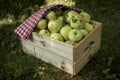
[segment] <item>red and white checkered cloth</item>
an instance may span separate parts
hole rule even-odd
[[[49,5],[51,6],[47,6],[43,8],[42,8],[33,14],[27,19],[19,26],[13,31],[22,39],[28,39],[30,35],[34,29],[39,20],[44,16],[50,11],[56,9],[70,10],[73,10],[79,12],[84,11],[78,8],[65,6],[66,5]]]

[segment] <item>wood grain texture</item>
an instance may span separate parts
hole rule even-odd
[[[33,41],[35,45],[42,48],[50,51],[57,55],[62,56],[63,56],[68,59],[71,60],[73,60],[73,46],[69,44],[66,44],[63,42],[55,40],[52,40],[46,37],[41,37],[43,36],[38,35],[38,33],[34,32],[32,33],[33,37]]]
[[[77,62],[74,62],[74,71],[73,75],[75,75],[88,63],[94,55],[99,49],[100,48],[100,44],[94,44],[90,46],[79,59]],[[91,65],[91,67],[92,67],[92,66]]]

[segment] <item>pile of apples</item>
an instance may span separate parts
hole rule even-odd
[[[94,28],[90,23],[91,19],[90,15],[86,12],[81,12],[79,13],[75,11],[71,10],[64,11],[60,10],[53,10],[55,11],[51,11],[46,14],[43,18],[39,20],[37,24],[37,28],[39,29],[39,35],[51,38],[52,39],[61,41],[69,44],[74,44],[72,43],[79,42],[81,40],[91,32]]]
[[[75,6],[76,4],[77,3],[73,0],[45,0],[46,5],[47,5],[60,4],[70,6]]]

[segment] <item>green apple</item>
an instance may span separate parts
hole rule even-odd
[[[70,6],[75,6],[75,1],[73,0],[45,0],[45,4],[48,5],[60,4]]]
[[[64,37],[65,40],[68,40],[68,35],[69,31],[73,30],[72,29],[71,26],[65,25],[67,26],[65,26],[60,30],[60,34]]]
[[[52,33],[59,32],[62,27],[62,22],[59,20],[51,20],[53,21],[49,21],[48,26],[49,31]]]
[[[94,29],[92,25],[89,23],[85,23],[85,29],[89,32],[90,32]]]
[[[80,14],[84,19],[86,22],[90,22],[91,17],[90,16],[87,12],[81,12]]]
[[[56,15],[54,11],[51,11],[45,16],[47,20],[56,20],[57,16],[56,18]]]
[[[68,44],[73,44],[73,42],[69,40],[68,40],[64,42]]]
[[[59,33],[52,33],[50,37],[52,39],[58,40],[63,42],[64,40],[61,34]]]
[[[37,28],[42,29],[46,29],[47,27],[47,20],[46,19],[43,19],[39,20],[39,21],[37,25]]]
[[[78,29],[82,29],[84,26],[85,22],[82,17],[83,16],[78,15],[74,16],[71,20],[70,25],[72,28]]]
[[[74,2],[70,2],[68,6],[75,6],[77,4]]]
[[[79,14],[75,11],[69,11],[66,15],[65,13],[66,20],[69,24],[73,17],[74,17]]]
[[[58,16],[58,20],[60,20],[64,26],[65,23],[65,18],[62,16]]]
[[[50,32],[47,30],[43,29],[39,31],[39,35],[46,36],[46,37],[50,37]]]
[[[78,29],[72,29],[68,34],[68,36],[69,40],[73,42],[80,41],[83,37],[82,31],[81,33]]]
[[[80,29],[80,30],[83,34],[83,36],[84,38],[87,34],[88,36],[88,31],[84,29]]]
[[[64,21],[64,17],[62,16],[58,16],[58,20],[63,21]]]

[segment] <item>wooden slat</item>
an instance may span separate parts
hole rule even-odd
[[[64,71],[69,72],[67,73],[73,74],[73,62],[69,60],[64,58],[65,57],[62,57],[50,52],[51,51],[41,49],[44,51],[42,52],[40,52],[40,48],[36,47],[35,50],[35,51],[38,56],[37,57],[46,62],[50,63],[55,66],[59,68]]]
[[[22,48],[25,53],[35,55],[34,52],[35,54],[34,47],[32,44],[34,44],[29,40],[21,40]]]
[[[95,53],[99,50],[100,46],[100,43],[99,45],[100,42],[96,42],[99,44],[94,44],[86,50],[86,51],[77,62],[74,62],[74,71],[73,75],[75,75],[88,63]],[[92,66],[91,65],[91,67],[92,67]]]
[[[67,44],[63,42],[55,40],[50,39],[46,37],[39,36],[38,33],[33,32],[33,40],[34,44],[46,50],[48,50],[52,52],[57,55],[62,56],[70,60],[73,60],[73,46],[69,44]]]

